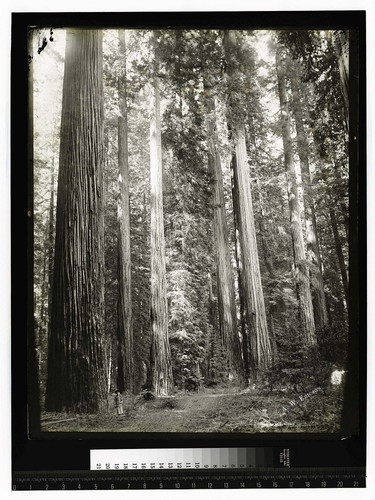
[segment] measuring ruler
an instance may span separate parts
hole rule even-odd
[[[365,487],[365,469],[357,467],[347,468],[316,467],[312,468],[298,467],[293,450],[283,447],[265,447],[182,448],[154,449],[91,449],[88,465],[90,470],[73,471],[27,472],[13,472],[13,490],[46,490],[147,489],[274,488],[340,488],[347,487],[354,488]]]
[[[237,489],[252,488],[256,489],[269,488],[275,489],[280,488],[292,489],[297,488],[365,488],[365,473],[363,468],[329,469],[312,468],[308,469],[291,468],[287,469],[267,469],[248,470],[238,469],[204,470],[157,470],[105,471],[82,471],[19,472],[15,472],[13,476],[13,490],[104,490],[191,489]]]

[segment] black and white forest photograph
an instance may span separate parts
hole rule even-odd
[[[52,28],[29,28],[29,97],[31,104],[33,227],[33,328],[41,431],[48,433],[117,432],[132,433],[339,433],[341,425],[349,355],[349,30],[219,29]]]

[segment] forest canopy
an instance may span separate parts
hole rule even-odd
[[[169,398],[186,392],[204,395],[216,390],[245,394],[302,393],[321,388],[339,413],[342,399],[328,392],[332,370],[346,370],[348,349],[349,117],[348,31],[199,30],[195,29],[133,30],[57,29],[34,29],[28,58],[32,74],[34,149],[34,328],[39,374],[41,408],[47,412],[90,414],[107,411],[109,399],[116,389],[133,401]]]

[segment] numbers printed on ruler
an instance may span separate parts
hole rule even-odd
[[[302,489],[321,488],[358,488],[365,487],[365,474],[333,475],[321,473],[317,474],[299,473],[283,475],[281,473],[273,474],[269,472],[258,475],[253,471],[246,474],[239,470],[229,470],[213,474],[198,471],[193,468],[190,473],[174,473],[167,468],[155,475],[145,473],[139,468],[134,471],[130,469],[125,473],[121,471],[108,473],[105,469],[86,477],[83,472],[81,476],[71,477],[67,476],[55,477],[26,477],[15,478],[12,486],[13,490],[49,490],[105,490],[126,489],[130,490],[149,489],[216,489],[245,488],[261,489],[298,488]]]
[[[38,490],[119,489],[227,489],[234,488],[275,489],[286,488],[290,489],[299,488],[308,489],[319,488],[323,489],[334,488],[360,488],[365,486],[365,474],[357,468],[337,470],[335,474],[331,471],[325,471],[320,468],[311,469],[295,467],[280,467],[279,449],[275,449],[276,465],[266,467],[257,465],[257,457],[271,457],[264,447],[259,454],[256,448],[215,448],[213,449],[171,449],[161,450],[129,449],[91,450],[89,475],[82,471],[81,475],[75,474],[56,477],[50,474],[33,478],[32,473],[30,478],[20,474],[13,482],[13,490]],[[287,449],[283,451],[283,456],[293,457]]]

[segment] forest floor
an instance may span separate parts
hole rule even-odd
[[[342,390],[337,387],[325,394],[320,388],[303,392],[271,392],[265,395],[255,390],[238,391],[233,388],[221,388],[217,387],[194,392],[178,392],[172,396],[147,401],[141,396],[132,396],[124,397],[124,415],[118,416],[111,397],[108,412],[97,414],[81,415],[41,412],[41,430],[47,432],[174,432],[188,433],[192,432],[217,433],[292,432],[338,432],[340,423],[340,413],[342,406]]]

